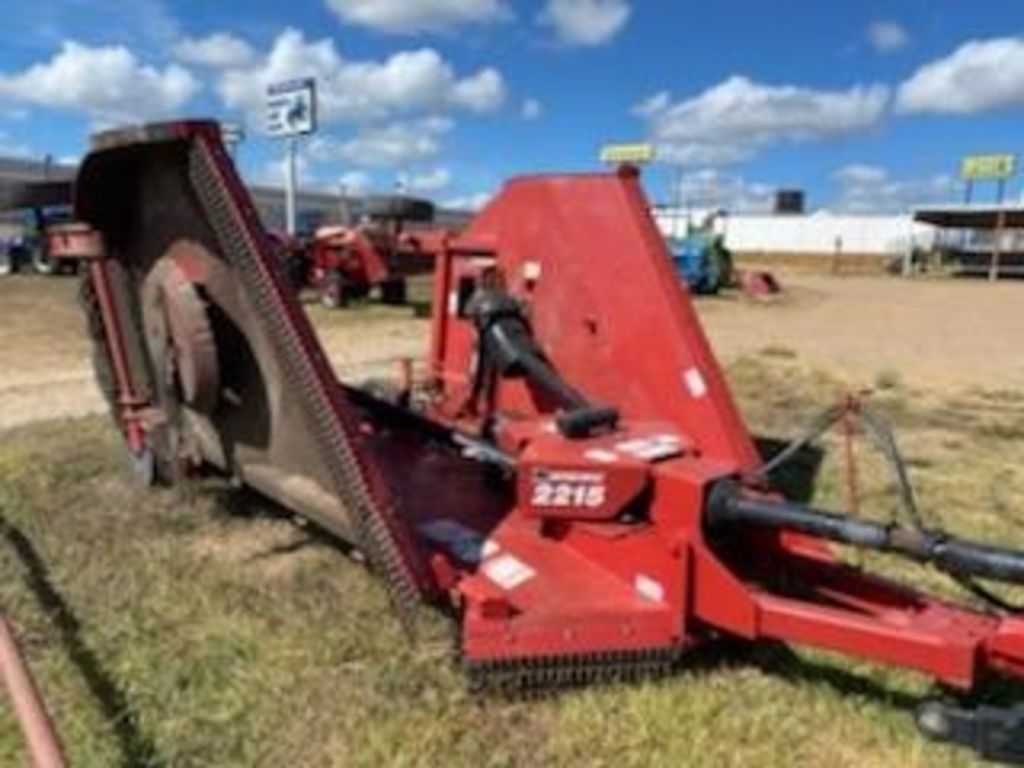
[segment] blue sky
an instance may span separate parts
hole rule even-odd
[[[268,81],[314,74],[321,86],[323,120],[319,135],[302,143],[303,184],[330,189],[392,189],[397,182],[446,202],[479,203],[511,174],[595,168],[598,148],[605,140],[653,140],[662,160],[646,174],[651,197],[753,209],[763,207],[776,186],[805,187],[813,204],[860,210],[895,209],[916,202],[954,199],[962,194],[955,176],[963,153],[1021,150],[1024,109],[1024,5],[1018,0],[866,0],[858,3],[787,0],[704,3],[656,0],[300,0],[293,2],[206,0],[8,0],[0,33],[0,152],[73,159],[83,153],[88,132],[110,124],[183,115],[206,115],[247,123],[249,137],[238,154],[246,177],[269,182],[279,178],[281,146],[261,136],[261,105]]]

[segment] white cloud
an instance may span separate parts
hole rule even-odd
[[[455,104],[477,113],[493,112],[502,106],[506,97],[506,89],[504,81],[499,72],[493,68],[487,68],[480,71],[474,76],[468,77],[456,83],[452,92],[452,100]]]
[[[897,110],[906,113],[945,113],[966,115],[1006,108],[1024,106],[1024,37],[1006,37],[965,43],[948,56],[924,65],[899,87],[896,102]]]
[[[645,118],[654,118],[667,111],[671,104],[671,95],[668,91],[663,90],[634,105],[632,112],[638,116]]]
[[[881,167],[863,164],[851,164],[842,167],[833,174],[834,178],[845,186],[867,186],[880,184],[888,181],[888,173]]]
[[[502,0],[327,0],[327,7],[334,12],[342,22],[366,27],[387,33],[406,34],[441,32],[465,25],[494,23],[511,17],[511,12]]]
[[[838,208],[856,212],[882,212],[903,211],[920,204],[948,201],[956,188],[956,182],[950,175],[942,174],[922,178],[894,179],[887,170],[878,166],[862,164],[851,164],[838,169],[832,176],[839,190],[836,202]]]
[[[344,173],[339,179],[339,187],[345,190],[345,193],[351,195],[361,195],[371,191],[373,184],[373,179],[366,171],[355,170]]]
[[[330,38],[308,43],[301,31],[286,29],[278,37],[269,52],[252,67],[229,69],[221,77],[217,88],[228,107],[245,110],[255,124],[261,124],[266,90],[268,84],[296,77],[313,77],[317,79],[320,117],[323,122],[368,122],[392,119],[397,115],[419,112],[438,113],[458,107],[473,112],[488,112],[500,107],[505,97],[504,79],[495,69],[487,68],[460,80],[451,65],[432,48],[398,52],[382,61],[359,61],[344,59]]]
[[[884,116],[889,100],[889,89],[881,85],[857,85],[842,91],[826,91],[788,85],[765,85],[741,76],[733,76],[694,97],[674,103],[667,92],[659,93],[638,104],[632,111],[648,122],[651,139],[657,144],[662,159],[685,165],[723,165],[743,161],[771,144],[816,140],[863,131],[875,126]]]
[[[493,199],[493,194],[488,192],[479,192],[450,198],[444,201],[441,207],[452,210],[469,211],[476,212],[486,206]]]
[[[673,186],[675,197],[669,203],[673,205],[680,202],[686,207],[697,209],[725,209],[731,212],[765,212],[771,210],[774,200],[774,187],[760,182],[750,182],[742,176],[713,168],[705,168],[682,175]]]
[[[598,46],[608,42],[624,28],[632,12],[629,3],[625,0],[547,0],[547,5],[538,18],[540,23],[552,28],[561,43],[574,46]]]
[[[176,43],[173,48],[174,55],[183,62],[204,66],[219,68],[243,66],[251,62],[256,54],[247,42],[229,33],[217,32],[201,38],[184,38]]]
[[[910,36],[899,23],[892,21],[876,21],[868,26],[866,32],[867,40],[875,50],[881,53],[888,53],[897,51],[906,47],[910,42]]]
[[[369,126],[359,131],[354,137],[341,141],[324,137],[316,137],[309,142],[309,153],[312,158],[324,161],[343,161],[361,167],[404,167],[434,157],[442,151],[442,138],[454,127],[452,121],[445,118],[434,117],[408,121],[400,121],[385,125]]]
[[[128,121],[173,115],[199,91],[199,84],[189,71],[174,63],[162,69],[141,63],[133,52],[122,46],[91,47],[68,40],[50,61],[33,65],[16,74],[0,74],[0,96],[26,104],[47,107],[85,114],[102,121]]]
[[[257,184],[278,188],[282,188],[286,185],[288,169],[288,162],[286,158],[265,161],[262,167],[256,173],[252,181]],[[313,172],[310,160],[302,153],[297,153],[296,158],[296,174],[299,188],[318,188],[318,182]]]
[[[28,157],[33,154],[31,150],[26,144],[11,137],[7,131],[0,130],[0,156],[7,157]]]
[[[439,167],[432,170],[420,173],[406,174],[399,174],[398,181],[401,188],[409,192],[423,194],[434,194],[450,186],[453,179],[452,171],[445,167]]]
[[[544,112],[544,108],[541,102],[533,98],[528,98],[523,101],[521,108],[521,115],[524,120],[531,121],[536,120],[543,116]]]

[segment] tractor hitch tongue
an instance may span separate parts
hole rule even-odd
[[[100,384],[134,463],[148,482],[183,482],[200,472],[245,485],[320,525],[364,553],[409,625],[421,601],[447,604],[459,623],[458,652],[474,686],[509,690],[661,675],[674,669],[692,648],[730,638],[809,645],[915,671],[967,694],[988,674],[1024,679],[1024,616],[944,601],[844,563],[832,543],[901,555],[949,572],[965,583],[976,577],[1024,583],[1024,554],[914,526],[884,525],[796,505],[752,480],[766,473],[652,218],[634,168],[603,174],[516,178],[461,232],[417,232],[420,251],[435,262],[428,374],[389,399],[337,380],[212,122],[183,122],[114,131],[97,136],[75,184],[75,217],[90,233],[79,257],[88,262],[84,294]],[[1021,710],[925,708],[920,723],[928,735],[973,747],[986,756],[1021,761]]]

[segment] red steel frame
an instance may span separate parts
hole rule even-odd
[[[718,630],[750,639],[767,638],[795,642],[918,670],[952,686],[970,689],[983,669],[1024,675],[1024,621],[981,614],[929,597],[838,562],[826,543],[800,534],[751,534],[710,543],[702,527],[702,512],[712,482],[753,470],[757,456],[687,295],[673,274],[634,170],[625,169],[614,175],[517,179],[457,238],[438,251],[430,366],[440,395],[432,407],[434,417],[460,429],[479,432],[489,417],[497,444],[519,458],[520,491],[516,506],[488,536],[492,551],[511,553],[537,573],[527,583],[506,590],[482,573],[485,568],[462,569],[456,587],[464,606],[464,649],[478,659],[689,645]],[[526,304],[532,328],[555,368],[594,401],[616,405],[625,419],[616,435],[577,442],[551,437],[552,410],[524,380],[502,380],[488,408],[473,403],[470,391],[477,351],[476,331],[458,305],[468,288],[495,274]],[[637,468],[618,456],[614,470],[587,455],[607,458],[618,442],[668,433],[684,447],[679,455],[642,465],[649,501],[648,523],[631,525],[585,519],[585,510],[539,510],[530,507],[528,474],[537,468],[603,472],[608,484]],[[780,569],[798,577],[807,593],[796,596],[775,593],[767,586]],[[637,584],[658,585],[642,596]]]

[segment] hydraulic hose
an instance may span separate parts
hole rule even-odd
[[[728,481],[715,486],[709,498],[706,521],[710,531],[721,531],[746,526],[799,532],[868,550],[898,554],[923,563],[928,563],[955,576],[973,576],[1024,585],[1024,553],[960,538],[941,532],[915,529],[893,524],[888,525],[857,519],[838,513],[805,507],[786,501],[753,497],[744,493],[740,484]]]

